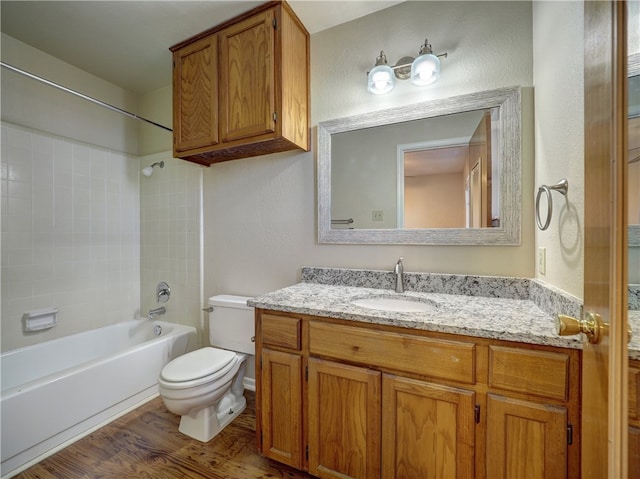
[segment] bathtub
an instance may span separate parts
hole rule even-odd
[[[1,377],[0,416],[1,424],[1,477],[6,478],[12,475],[143,403],[157,396],[157,379],[162,368],[168,361],[186,352],[190,342],[195,340],[196,328],[161,321],[131,320],[3,353],[0,357]]]

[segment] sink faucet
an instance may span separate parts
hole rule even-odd
[[[403,261],[403,257],[400,257],[396,264],[394,268],[394,273],[396,276],[395,292],[399,293],[404,293],[403,279],[404,271]]]
[[[149,320],[153,320],[156,316],[166,314],[166,308],[163,306],[153,309],[151,309],[148,313],[148,318]]]

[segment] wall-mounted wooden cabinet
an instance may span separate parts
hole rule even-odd
[[[580,351],[421,331],[270,311],[256,310],[257,427],[259,448],[263,455],[323,478],[398,479],[416,477],[485,479],[527,477],[568,479],[580,477]]]
[[[285,2],[270,2],[236,18],[171,47],[173,54],[173,156],[206,165],[217,162],[296,149],[309,150],[309,34]]]

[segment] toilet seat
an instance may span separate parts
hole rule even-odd
[[[202,384],[215,381],[223,377],[233,370],[239,361],[237,354],[231,351],[210,347],[205,347],[180,356],[173,360],[166,365],[161,372],[159,381],[162,386],[169,389],[183,389],[198,386]]]

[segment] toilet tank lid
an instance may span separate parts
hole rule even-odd
[[[208,305],[215,306],[243,309],[254,309],[251,307],[247,306],[247,300],[251,299],[251,297],[235,295],[216,295],[209,298]]]

